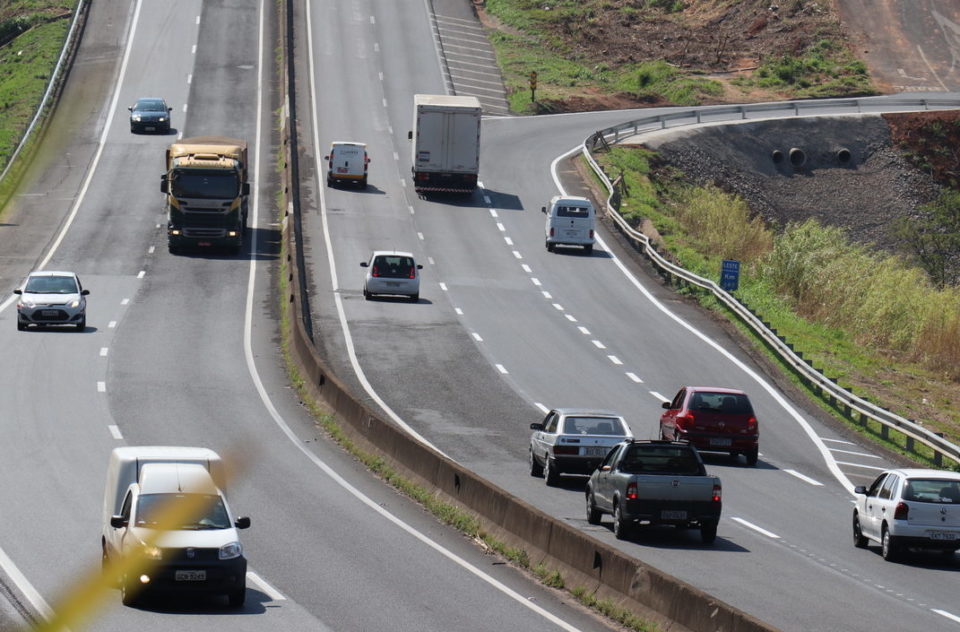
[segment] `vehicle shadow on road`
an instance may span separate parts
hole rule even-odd
[[[894,564],[920,569],[935,571],[960,572],[960,553],[955,552],[950,555],[942,554],[936,551],[924,550],[904,550]],[[878,546],[871,544],[868,551],[882,558],[882,549]]]
[[[779,470],[779,468],[767,462],[760,458],[755,466],[751,466],[747,464],[745,457],[741,455],[735,458],[729,455],[720,453],[710,453],[700,452],[701,457],[704,461],[704,465],[709,468],[714,467],[719,467],[726,468],[733,467],[751,469],[774,470]]]
[[[245,260],[251,258],[251,249],[256,240],[257,249],[252,258],[258,261],[269,261],[276,260],[279,256],[281,233],[277,228],[249,228],[244,244],[239,254],[234,254],[224,248],[184,248],[173,256],[189,258],[213,260],[225,260],[240,259]]]
[[[595,246],[591,253],[586,252],[582,247],[576,246],[559,246],[559,245],[554,248],[553,254],[559,256],[566,256],[590,258],[590,257],[599,258],[612,259],[614,255],[604,250],[598,250]]]
[[[265,613],[267,609],[266,603],[274,601],[269,595],[248,586],[244,607],[234,608],[228,606],[225,597],[210,595],[171,594],[167,595],[146,595],[138,599],[132,609],[163,614],[192,614],[237,616],[238,615],[257,615]]]
[[[638,545],[662,549],[697,550],[738,553],[750,552],[751,550],[723,537],[724,520],[721,516],[716,540],[710,544],[705,544],[701,541],[699,528],[683,529],[665,525],[636,527],[628,542]],[[604,522],[603,526],[609,528],[612,534],[613,524]]]

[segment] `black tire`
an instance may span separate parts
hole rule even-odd
[[[593,493],[588,489],[586,493],[586,508],[587,522],[592,525],[600,525],[602,518],[602,513],[596,506]]]
[[[534,477],[539,477],[543,476],[543,467],[539,463],[536,458],[531,447],[528,451],[528,455],[530,475]]]
[[[245,585],[227,594],[228,603],[231,608],[239,608],[243,606],[245,602],[246,590]]]
[[[749,466],[756,466],[758,462],[758,448],[755,448],[745,453],[747,464]]]
[[[365,287],[363,290],[363,296],[365,300],[371,300],[372,296],[373,295],[369,293]]]
[[[556,463],[551,461],[548,456],[545,460],[544,469],[544,477],[546,485],[551,487],[559,485],[559,471],[557,471]]]
[[[171,254],[175,255],[179,255],[181,251],[180,247],[171,243],[168,242],[168,252]]]
[[[890,535],[888,530],[884,525],[881,538],[882,555],[883,559],[889,562],[896,562],[900,557],[900,545],[896,538]]]
[[[419,294],[414,294],[410,296],[410,298],[411,302],[416,303],[419,301]]]
[[[583,248],[585,256],[586,255],[591,255],[593,250],[593,245],[587,245]]]
[[[328,177],[327,180],[327,187],[331,187],[330,188],[334,187],[334,181],[332,178]]]
[[[85,317],[84,317],[76,324],[76,328],[78,332],[83,332],[86,328],[86,324]]]
[[[719,523],[712,521],[701,523],[700,532],[702,544],[712,544],[716,540],[718,524]]]
[[[623,518],[619,501],[614,506],[614,515],[613,513],[614,522],[613,529],[615,537],[620,540],[626,540],[630,538],[633,530],[632,525],[626,522]]]
[[[549,242],[545,242],[545,246],[547,251],[550,252],[554,252],[555,250],[555,245]]]
[[[363,189],[367,188],[367,178],[365,175],[359,182],[359,186],[362,190]]]
[[[121,600],[124,606],[132,606],[137,603],[139,596],[139,587],[134,585],[125,577],[120,580]]]
[[[853,520],[853,543],[856,548],[867,548],[868,544],[868,539],[863,535],[858,514],[854,511]]]
[[[23,331],[27,329],[27,324],[23,323],[18,320],[17,325],[17,330],[19,331]]]

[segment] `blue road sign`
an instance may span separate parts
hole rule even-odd
[[[722,265],[720,284],[721,288],[726,291],[734,291],[738,289],[740,268],[740,261],[736,260],[723,260]]]

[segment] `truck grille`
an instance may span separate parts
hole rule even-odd
[[[188,238],[207,239],[217,239],[225,237],[226,233],[226,229],[218,228],[194,227],[185,227],[183,230],[183,235]]]

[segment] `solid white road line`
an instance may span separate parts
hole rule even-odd
[[[823,486],[823,484],[818,481],[807,476],[801,473],[791,469],[784,469],[783,471],[791,475],[812,485],[817,486]]]
[[[955,615],[946,611],[939,609],[931,609],[933,612],[945,617],[957,623],[960,623],[960,616]]]
[[[828,438],[821,437],[821,441],[822,440],[826,442],[831,442],[843,444],[848,445],[856,445],[852,442],[843,440]]]
[[[114,439],[118,440],[122,440],[123,438],[122,434],[118,426],[113,424],[108,425],[108,429]]]
[[[269,596],[272,601],[279,601],[286,600],[285,596],[277,590],[277,589],[267,582],[254,571],[248,570],[247,573],[247,579],[256,584],[258,588]]]
[[[843,465],[878,471],[883,471],[889,468],[872,466],[861,464],[856,463],[839,461],[834,462],[839,465]]]
[[[732,517],[731,520],[739,523],[761,534],[773,539],[780,539],[780,536],[760,527],[741,518],[737,517]]]
[[[882,457],[875,455],[861,452],[844,450],[840,449],[833,448],[829,448],[832,453],[839,453],[865,457],[870,458],[879,459]]]

